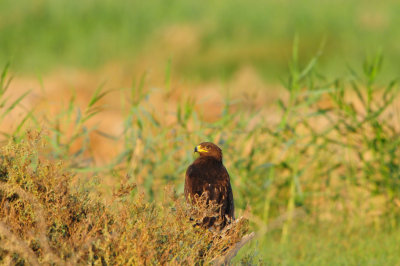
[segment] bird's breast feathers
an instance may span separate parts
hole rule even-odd
[[[200,181],[201,180],[207,183],[218,183],[218,181],[226,180],[228,176],[226,169],[223,166],[205,167],[201,164],[192,164],[188,169],[186,174],[189,179]]]

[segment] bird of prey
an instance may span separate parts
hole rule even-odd
[[[195,147],[194,152],[196,152],[200,155],[188,168],[186,172],[184,190],[186,199],[189,203],[194,204],[196,199],[197,198],[202,196],[206,198],[207,204],[212,200],[218,207],[212,217],[206,217],[202,220],[201,225],[206,228],[215,227],[221,229],[227,225],[234,217],[234,203],[229,174],[223,164],[222,159],[222,150],[216,145],[210,142],[204,142]]]

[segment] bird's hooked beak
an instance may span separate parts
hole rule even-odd
[[[205,149],[203,149],[201,145],[199,145],[195,147],[194,152],[194,153],[199,152],[197,153],[202,153],[209,152]]]

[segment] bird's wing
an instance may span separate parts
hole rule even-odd
[[[234,204],[232,188],[230,183],[230,179],[229,175],[227,171],[224,166],[223,176],[222,180],[224,181],[224,187],[225,187],[224,191],[225,191],[224,195],[227,199],[225,203],[224,201],[224,206],[226,203],[225,210],[225,215],[226,213],[229,217],[234,218]]]
[[[234,214],[234,205],[233,194],[230,182],[228,182],[228,189],[227,193],[228,198],[227,213],[230,218],[235,219]]]

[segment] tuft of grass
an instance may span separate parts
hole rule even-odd
[[[11,100],[9,95],[6,98],[6,93],[13,78],[8,77],[8,72],[10,65],[8,62],[4,67],[1,73],[0,78],[0,124],[3,122],[7,115],[14,111],[19,104],[23,101],[30,92],[31,91],[27,91],[21,95],[16,99]],[[12,138],[18,135],[23,126],[28,119],[32,119],[32,111],[29,111],[21,120],[15,127],[12,132],[0,131],[0,134],[8,138]]]

